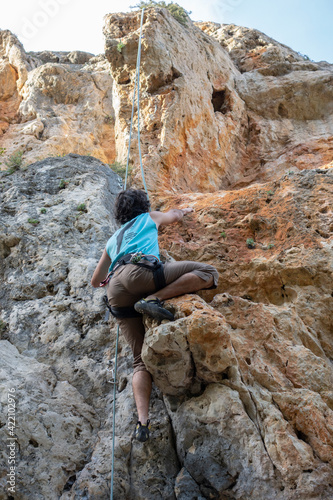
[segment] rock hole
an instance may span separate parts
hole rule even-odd
[[[172,81],[183,76],[181,72],[176,69],[177,68],[172,67],[172,78],[171,82]]]
[[[328,239],[329,237],[330,236],[326,233],[320,230],[317,230],[316,228],[316,233],[320,235],[323,238]]]
[[[230,100],[229,96],[226,89],[222,90],[219,90],[213,89],[212,99],[212,103],[214,110],[214,112],[221,112],[219,113],[225,114],[230,111],[231,111]]]
[[[284,103],[280,103],[278,107],[278,112],[279,116],[281,116],[283,118],[288,118],[288,111],[283,104]]]
[[[246,357],[245,360],[248,365],[251,365],[251,359],[248,357]]]
[[[0,256],[4,259],[9,256],[11,252],[9,247],[3,242],[1,242],[0,247]]]
[[[38,448],[39,446],[38,442],[36,441],[32,438],[29,440],[29,444],[33,446],[34,448]]]
[[[245,295],[241,296],[242,299],[247,300],[252,302],[253,300],[253,299],[250,295],[244,294]]]
[[[301,431],[296,429],[295,431],[297,438],[305,442],[307,442],[307,438],[305,434]]]
[[[70,491],[72,487],[76,480],[76,474],[75,474],[69,478],[64,487],[63,491]]]

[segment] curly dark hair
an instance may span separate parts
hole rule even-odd
[[[117,197],[115,207],[115,217],[118,222],[122,224],[127,222],[141,214],[149,212],[150,208],[150,203],[147,197],[147,194],[142,190],[129,189],[120,192]]]

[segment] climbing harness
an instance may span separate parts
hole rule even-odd
[[[140,102],[139,104],[140,96],[140,73],[141,51],[142,30],[144,13],[144,7],[141,12],[140,32],[139,39],[136,69],[132,108],[129,141],[126,168],[124,188],[126,191],[128,171],[130,151],[132,132],[134,112],[136,91],[137,88],[137,101],[138,127],[138,147],[139,151],[140,165],[144,188],[146,192],[149,201],[149,197],[144,175],[142,160],[140,140]],[[113,500],[114,472],[115,437],[115,422],[116,400],[117,372],[117,359],[119,335],[119,324],[117,328],[115,352],[114,380],[113,382],[114,386],[113,399],[113,420],[112,427],[113,425],[112,442],[112,456],[111,479],[110,499]],[[110,307],[107,299],[107,305],[110,310]],[[111,276],[107,279],[109,280]]]
[[[157,291],[166,286],[166,285],[163,267],[163,263],[156,257],[152,255],[146,255],[141,252],[136,252],[138,253],[124,255],[116,264],[109,276],[110,280],[115,271],[121,266],[129,264],[133,264],[146,269],[152,272],[155,286]],[[119,319],[127,318],[140,317],[141,315],[132,307],[118,307],[110,306],[107,297],[105,295],[104,300],[107,305],[109,310],[113,316]]]

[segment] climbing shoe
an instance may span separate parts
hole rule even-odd
[[[174,315],[169,311],[163,307],[163,303],[158,299],[152,299],[150,300],[142,299],[134,304],[134,309],[141,314],[147,314],[155,319],[160,320],[166,319],[174,322]]]
[[[149,438],[150,425],[150,420],[147,420],[147,424],[146,425],[142,425],[140,421],[138,421],[135,429],[133,437],[137,439],[138,441],[143,442],[147,441]]]

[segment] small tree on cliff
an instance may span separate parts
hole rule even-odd
[[[152,0],[146,1],[141,0],[140,2],[130,8],[138,8],[140,9],[152,7],[159,7],[166,8],[172,15],[177,21],[183,25],[186,25],[191,11],[187,11],[176,3],[171,2],[168,4],[164,1],[156,1]]]

